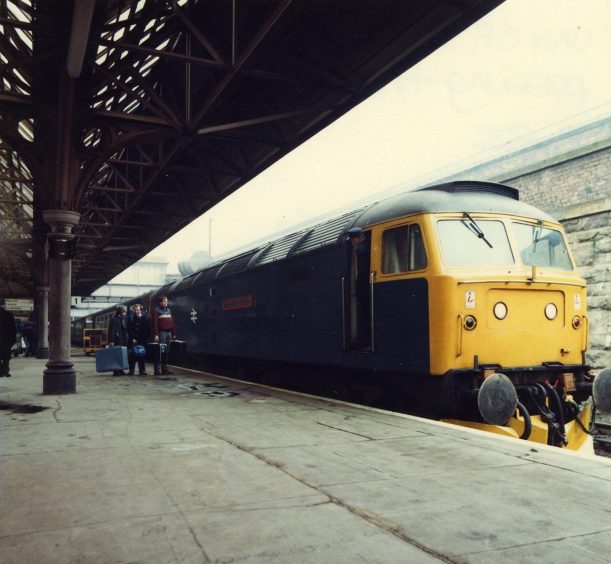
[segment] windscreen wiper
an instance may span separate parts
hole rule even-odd
[[[469,230],[474,233],[477,237],[481,239],[487,244],[489,248],[493,248],[492,244],[487,240],[484,234],[475,221],[467,212],[463,212],[463,216],[469,219],[468,223],[463,222]]]

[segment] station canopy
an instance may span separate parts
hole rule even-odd
[[[124,0],[0,0],[0,295],[16,298],[33,296],[45,255],[46,226],[41,213],[48,209],[67,209],[80,213],[73,264],[73,294],[88,295],[317,132],[435,50],[498,5],[501,0]]]

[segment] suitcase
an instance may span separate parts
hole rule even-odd
[[[109,347],[96,350],[96,372],[105,372],[117,370],[124,370],[128,368],[128,360],[127,347],[117,346],[113,347]]]
[[[150,363],[166,363],[167,345],[164,343],[157,343],[154,342],[145,344],[146,352],[145,360]]]
[[[173,340],[170,345],[168,357],[168,363],[180,363],[183,359],[186,352],[187,347],[185,341],[177,340]]]

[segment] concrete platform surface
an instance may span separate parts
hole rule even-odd
[[[414,418],[247,384],[183,370],[166,379],[95,374],[94,358],[76,355],[77,394],[59,396],[42,396],[43,360],[16,358],[12,363],[13,378],[0,380],[1,421],[0,450],[0,562],[5,563],[235,563],[422,563],[435,562],[478,563],[582,563],[611,562],[611,461],[601,458],[583,458],[568,452]]]

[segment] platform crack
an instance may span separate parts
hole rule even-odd
[[[317,421],[317,424],[322,426],[333,430],[342,432],[359,437],[363,438],[367,440],[372,440],[372,437],[371,437],[364,435],[351,431],[350,431],[330,425]]]
[[[62,406],[59,400],[56,400],[57,407],[52,411],[52,413],[54,420],[58,423],[60,422],[57,416],[57,414],[62,408]]]
[[[292,479],[326,497],[330,502],[337,506],[366,521],[370,524],[390,534],[396,538],[444,562],[451,564],[456,564],[456,561],[444,555],[408,536],[397,527],[376,515],[373,515],[367,512],[345,503],[344,501],[330,494],[321,487],[313,485],[302,478],[293,474],[287,470],[284,464],[270,459],[251,448],[232,441],[224,437],[214,434],[210,430],[206,430],[206,432],[218,439],[223,441],[241,451],[251,455],[267,465],[277,469]]]

